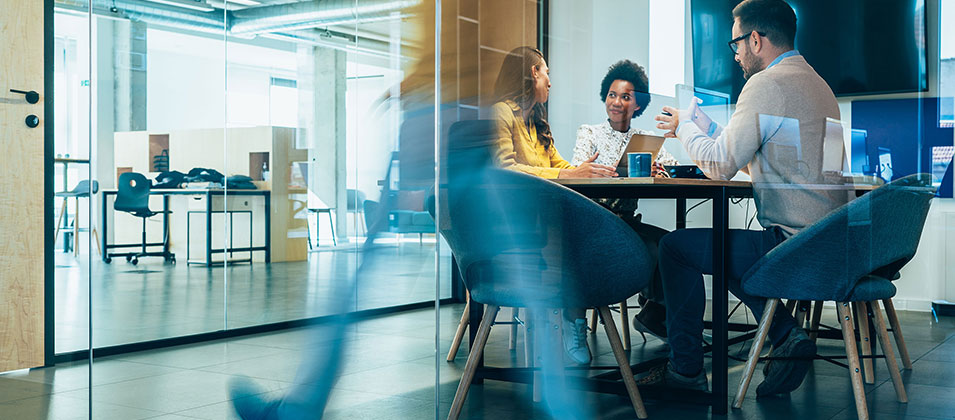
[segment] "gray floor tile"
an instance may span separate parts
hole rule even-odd
[[[87,419],[89,411],[88,400],[82,399],[68,398],[57,393],[39,397],[28,398],[0,404],[0,418],[7,419],[25,419],[74,420]],[[99,402],[93,402],[93,418],[107,420],[133,420],[151,418],[163,413],[149,410]]]

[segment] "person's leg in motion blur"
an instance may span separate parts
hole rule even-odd
[[[712,229],[684,229],[667,234],[660,242],[660,266],[667,309],[667,323],[670,348],[670,362],[667,368],[669,377],[680,379],[705,377],[702,342],[703,318],[706,302],[702,274],[712,274]],[[749,307],[757,318],[762,315],[765,299],[746,294],[740,286],[740,280],[747,270],[764,255],[784,240],[784,236],[776,228],[761,231],[745,230],[730,230],[727,239],[728,246],[725,251],[728,258],[726,270],[729,290]],[[811,341],[804,340],[805,332],[797,326],[792,316],[784,311],[776,311],[769,333],[772,343],[779,348],[790,342],[798,343],[798,353],[791,356],[804,356]],[[795,389],[801,382],[809,361],[787,361],[788,370],[779,372],[772,378],[768,376],[764,384],[776,381],[783,386],[763,387],[788,392],[785,388]],[[810,352],[816,353],[813,345]]]

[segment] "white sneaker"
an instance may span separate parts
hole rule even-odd
[[[569,359],[578,364],[589,364],[592,360],[592,356],[587,341],[587,330],[586,319],[577,319],[572,322],[565,319],[563,321],[562,337],[565,353]]]

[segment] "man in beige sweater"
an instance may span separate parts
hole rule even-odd
[[[756,261],[792,234],[820,219],[840,204],[839,200],[812,186],[822,183],[824,137],[827,118],[839,119],[837,102],[829,86],[794,48],[796,17],[791,7],[782,0],[745,0],[733,9],[734,26],[730,45],[747,81],[739,97],[735,111],[726,127],[699,125],[687,111],[664,107],[665,114],[657,117],[658,127],[668,131],[668,136],[679,138],[689,155],[710,179],[731,179],[741,170],[753,179],[759,222],[766,230],[730,230],[728,237],[728,283],[730,290],[758,315],[763,313],[764,299],[748,295],[741,289],[739,280]],[[712,273],[712,229],[684,229],[667,234],[660,242],[660,269],[664,284],[669,342],[671,349],[669,364],[653,372],[642,382],[697,389],[707,389],[706,373],[703,367],[702,335],[705,294],[702,275]],[[777,311],[770,332],[776,357],[807,357],[815,354],[815,345],[786,311]],[[769,365],[764,382],[756,389],[759,396],[790,392],[800,385],[810,365],[809,360],[776,360]]]

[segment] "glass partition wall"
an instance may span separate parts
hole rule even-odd
[[[434,392],[435,300],[450,298],[450,252],[437,236],[433,206],[435,157],[432,107],[414,107],[413,115],[432,122],[413,124],[412,135],[400,136],[408,116],[403,85],[433,50],[434,2],[344,1],[95,0],[54,2],[56,115],[55,191],[69,191],[86,179],[95,185],[87,196],[53,199],[54,217],[60,217],[55,259],[57,372],[76,363],[66,397],[94,401],[92,417],[113,413],[125,418],[167,414],[231,417],[228,382],[245,375],[269,392],[294,388],[299,359],[307,366],[312,353],[297,351],[318,340],[305,325],[336,325],[327,316],[355,312],[328,350],[346,352],[344,377],[374,367],[395,371],[415,367],[425,373],[415,388],[416,409],[434,412],[419,392]],[[352,375],[340,392],[380,405],[386,397],[360,388],[366,379]],[[415,79],[414,94],[434,95],[434,72]],[[94,348],[92,389],[87,388],[86,360]],[[49,387],[53,377],[31,374],[24,379]],[[255,332],[267,334],[230,340],[213,340]],[[379,394],[400,380],[379,381]],[[381,348],[405,348],[402,352],[378,355]],[[142,396],[144,388],[168,398]]]

